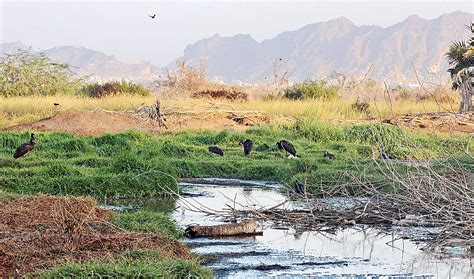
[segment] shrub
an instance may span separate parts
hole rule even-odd
[[[212,90],[207,89],[209,90],[204,90],[193,93],[193,97],[203,97],[217,99],[225,99],[241,101],[247,101],[248,99],[248,94],[244,92],[233,90],[235,89],[210,89]]]
[[[150,91],[145,88],[141,85],[129,82],[123,80],[121,81],[108,82],[103,84],[95,83],[86,85],[82,88],[81,93],[89,97],[100,98],[107,96],[124,94],[133,95],[150,96]]]
[[[319,80],[321,81],[306,81],[302,83],[296,84],[284,90],[284,97],[288,99],[296,100],[301,99],[332,99],[337,97],[337,88],[333,86],[328,86],[325,81]]]
[[[367,114],[369,114],[370,113],[369,108],[370,105],[369,104],[367,101],[362,101],[358,99],[357,98],[356,102],[351,105],[351,106],[354,111],[361,112]]]
[[[82,85],[82,80],[76,77],[71,70],[70,65],[66,64],[55,63],[48,58],[44,53],[35,54],[27,50],[22,50],[15,54],[7,54],[0,64],[0,96],[6,97],[15,96],[48,96],[60,94],[72,95],[77,93],[80,89]]]

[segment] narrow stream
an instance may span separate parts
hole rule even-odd
[[[460,256],[456,250],[451,251],[442,258],[421,250],[422,245],[400,237],[404,233],[415,233],[395,227],[392,233],[387,233],[372,227],[360,226],[339,230],[333,234],[325,234],[313,231],[298,233],[291,229],[275,229],[266,224],[259,224],[264,235],[244,238],[209,238],[182,239],[192,251],[207,258],[207,266],[213,269],[217,278],[255,278],[276,277],[293,278],[297,277],[328,278],[474,278],[470,260]],[[271,182],[213,179],[207,179],[197,183],[182,183],[183,197],[177,201],[178,208],[172,214],[178,225],[184,228],[190,225],[206,225],[221,224],[225,221],[198,211],[202,210],[227,210],[229,205],[241,209],[268,207],[281,203],[287,198],[278,191],[279,185]],[[298,208],[302,205],[288,203],[283,206],[291,208]]]

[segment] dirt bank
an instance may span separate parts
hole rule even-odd
[[[226,113],[180,114],[165,116],[167,128],[160,127],[152,120],[146,119],[132,113],[124,112],[90,111],[70,111],[59,113],[51,117],[27,124],[16,125],[3,130],[23,130],[46,131],[58,131],[71,132],[77,135],[99,135],[107,133],[118,133],[125,132],[129,130],[135,130],[153,133],[159,133],[176,131],[184,129],[200,129],[223,130],[223,129],[240,131],[258,123],[269,122],[273,121],[271,117],[263,116],[241,117]]]
[[[177,241],[151,234],[144,233],[126,232],[111,224],[112,215],[107,211],[100,208],[94,200],[85,198],[65,197],[58,197],[41,195],[21,199],[6,203],[0,204],[0,274],[7,275],[23,276],[27,273],[45,269],[64,261],[72,260],[82,262],[95,258],[100,259],[114,255],[118,253],[141,248],[152,249],[158,249],[165,257],[187,259],[193,258],[188,249]]]
[[[161,127],[153,120],[144,118],[129,112],[112,112],[99,110],[97,111],[69,111],[59,113],[51,117],[27,124],[22,124],[10,127],[2,130],[64,131],[73,133],[77,135],[101,135],[107,133],[121,133],[130,130],[137,130],[156,134],[160,133],[171,132],[188,129],[230,130],[237,131],[242,131],[252,126],[264,123],[289,122],[294,122],[296,118],[247,113],[243,116],[230,112],[199,112],[173,113],[164,116],[166,127]],[[421,114],[409,114],[380,119],[335,120],[331,122],[336,125],[347,124],[383,123],[401,126],[413,130],[420,130],[430,132],[459,133],[474,133],[474,113],[461,114],[447,113],[423,113]]]
[[[432,113],[406,114],[392,117],[390,118],[376,119],[344,120],[334,120],[334,124],[351,124],[374,123],[382,123],[401,126],[413,130],[418,130],[430,132],[455,133],[465,134],[474,133],[474,113],[466,113],[462,114],[442,112],[436,112]]]

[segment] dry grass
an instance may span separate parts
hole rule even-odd
[[[69,96],[33,97],[18,97],[4,98],[0,97],[0,128],[7,127],[12,125],[30,123],[45,118],[49,117],[61,111],[75,111],[104,109],[113,111],[128,110],[134,109],[143,103],[152,104],[154,101],[154,97],[119,96],[115,96],[99,99]],[[59,106],[54,106],[54,103],[59,103]]]
[[[299,117],[303,116],[317,119],[321,121],[365,119],[369,116],[352,108],[353,100],[342,99],[325,101],[321,100],[284,100],[280,99],[270,100],[254,100],[244,103],[237,103],[225,100],[194,99],[190,98],[170,98],[162,100],[163,113],[180,112],[207,112],[215,110],[257,111],[262,114],[280,116]],[[98,99],[69,96],[51,97],[22,97],[0,98],[0,128],[4,128],[12,125],[29,123],[52,116],[59,112],[69,111],[100,110],[115,111],[132,110],[143,104],[152,105],[157,97],[125,96],[114,96]],[[384,101],[369,102],[370,117],[383,118],[392,116],[392,111],[397,115],[412,113],[420,113],[446,111],[457,111],[457,102],[445,102],[441,103],[431,100],[414,101],[398,100],[391,103]],[[59,103],[59,106],[54,106],[54,103]]]

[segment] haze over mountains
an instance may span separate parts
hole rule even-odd
[[[428,21],[414,15],[399,23],[385,28],[377,26],[357,26],[346,18],[342,17],[325,22],[311,24],[294,31],[283,32],[273,38],[258,42],[249,35],[240,34],[230,37],[223,37],[218,34],[189,45],[185,48],[183,58],[196,65],[200,60],[205,60],[209,79],[218,76],[230,83],[239,80],[247,82],[262,82],[273,73],[273,61],[281,59],[282,67],[293,73],[292,80],[302,80],[310,78],[321,78],[336,70],[354,74],[363,74],[371,67],[371,75],[378,79],[389,79],[401,81],[414,78],[413,64],[421,74],[427,77],[428,73],[445,75],[447,67],[444,54],[452,40],[465,40],[470,33],[465,26],[474,20],[474,14],[457,11]],[[158,67],[147,62],[133,63],[120,62],[116,57],[78,46],[63,46],[44,50],[54,61],[72,64],[80,75],[92,75],[103,80],[122,79],[149,81],[158,76],[161,71]],[[11,52],[19,48],[27,48],[21,42],[0,44],[0,51]],[[174,62],[167,66],[173,68]]]
[[[61,46],[43,50],[42,51],[55,62],[71,64],[73,67],[73,71],[82,76],[88,75],[92,80],[99,81],[119,80],[123,79],[130,80],[148,82],[156,79],[160,72],[160,68],[148,62],[131,63],[127,63],[120,61],[114,56],[80,46]],[[20,42],[13,42],[0,44],[0,53],[13,53],[21,49],[28,49],[28,46]]]
[[[188,46],[184,52],[184,57],[195,64],[198,59],[205,59],[209,76],[220,75],[227,81],[242,79],[251,82],[260,81],[272,75],[273,69],[272,61],[281,58],[288,70],[293,72],[293,78],[300,80],[316,77],[321,78],[335,70],[358,74],[363,73],[373,64],[371,74],[378,79],[390,78],[399,80],[405,77],[413,77],[413,64],[425,75],[438,70],[444,74],[447,64],[443,56],[452,40],[465,40],[469,34],[468,30],[465,26],[474,20],[473,13],[455,12],[431,20],[427,20],[414,15],[397,24],[384,28],[377,26],[356,26],[346,18],[342,17],[326,22],[311,24],[294,31],[283,32],[271,39],[258,42],[248,35],[238,35],[231,37],[222,37],[217,34],[210,38],[204,39]]]

